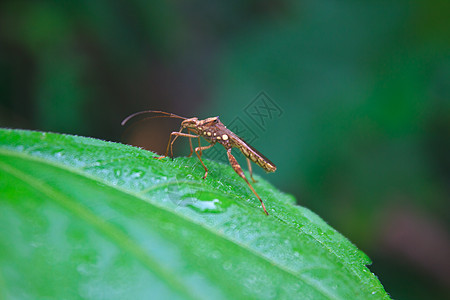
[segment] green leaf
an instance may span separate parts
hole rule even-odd
[[[254,186],[265,201],[270,216],[265,216],[257,199],[230,166],[205,160],[210,172],[206,180],[201,180],[204,170],[196,158],[153,159],[153,153],[135,147],[88,138],[49,133],[2,129],[0,133],[0,298],[36,299],[40,298],[141,299],[145,298],[170,299],[176,298],[189,299],[389,299],[381,284],[366,266],[370,261],[367,256],[308,209],[295,205],[292,197],[281,192],[260,178]]]

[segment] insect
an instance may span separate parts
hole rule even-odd
[[[123,126],[131,119],[137,116],[145,114],[158,114],[149,118],[157,118],[161,117],[176,118],[182,119],[180,131],[176,132],[172,132],[170,135],[165,155],[155,158],[159,159],[167,157],[170,148],[170,157],[173,158],[173,145],[176,139],[181,136],[189,138],[190,150],[189,158],[193,154],[194,150],[192,144],[192,138],[197,138],[199,146],[195,148],[195,152],[205,171],[203,178],[204,180],[208,174],[208,170],[201,158],[203,151],[212,147],[217,143],[221,144],[225,148],[230,163],[236,173],[247,183],[249,187],[261,203],[265,214],[268,215],[264,203],[246,177],[241,167],[231,152],[232,148],[238,148],[246,158],[251,179],[255,182],[252,172],[251,161],[255,163],[267,172],[275,172],[276,166],[268,159],[226,127],[219,119],[219,117],[211,117],[200,121],[197,117],[189,118],[182,117],[175,114],[161,111],[148,110],[132,114],[123,120],[121,124]],[[201,146],[200,137],[203,137],[210,144],[206,146]],[[183,133],[184,129],[188,133]]]

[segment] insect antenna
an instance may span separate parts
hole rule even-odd
[[[179,116],[175,114],[161,111],[149,110],[145,110],[147,111],[142,111],[134,113],[125,118],[121,123],[122,127],[130,123],[129,121],[134,118],[140,116],[147,114],[160,114],[158,115],[150,116],[142,118],[141,118],[127,127],[121,135],[121,140],[125,140],[128,133],[132,131],[139,123],[148,119],[159,118],[177,118],[185,120],[187,118]]]
[[[165,118],[163,117],[170,118],[177,118],[186,120],[188,118],[182,117],[180,116],[175,114],[162,111],[149,110],[143,111],[142,111],[134,113],[125,118],[121,123],[122,126],[125,126],[128,122],[129,121],[135,117],[146,114],[163,114],[149,117],[146,117],[140,120],[141,121],[148,119],[157,118]]]

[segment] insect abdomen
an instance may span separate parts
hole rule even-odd
[[[266,171],[269,172],[273,172],[276,170],[276,166],[269,160],[249,147],[250,148],[244,147],[243,146],[240,150],[244,155],[245,156],[262,168]]]

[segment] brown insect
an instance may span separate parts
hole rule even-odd
[[[235,158],[231,153],[232,148],[235,147],[239,149],[247,159],[247,163],[252,181],[256,182],[253,177],[252,173],[251,160],[267,172],[274,172],[277,168],[271,161],[227,128],[219,119],[219,117],[211,117],[204,120],[200,120],[196,117],[192,118],[187,118],[179,116],[175,114],[159,111],[148,110],[135,113],[129,116],[122,121],[122,127],[131,119],[139,115],[148,114],[159,114],[159,115],[146,118],[154,118],[163,117],[183,119],[179,132],[171,132],[165,155],[156,158],[159,159],[167,157],[170,147],[170,157],[173,158],[173,144],[179,136],[189,137],[190,151],[189,158],[193,153],[192,138],[198,138],[199,146],[195,148],[195,152],[205,170],[203,179],[207,178],[208,170],[201,158],[203,150],[209,149],[217,143],[223,145],[226,150],[230,164],[238,175],[245,180],[249,187],[259,200],[261,202],[264,212],[269,215],[262,200],[256,192],[245,176],[241,167]],[[208,146],[201,146],[200,137],[202,137],[210,143]],[[186,129],[188,133],[182,133]]]

